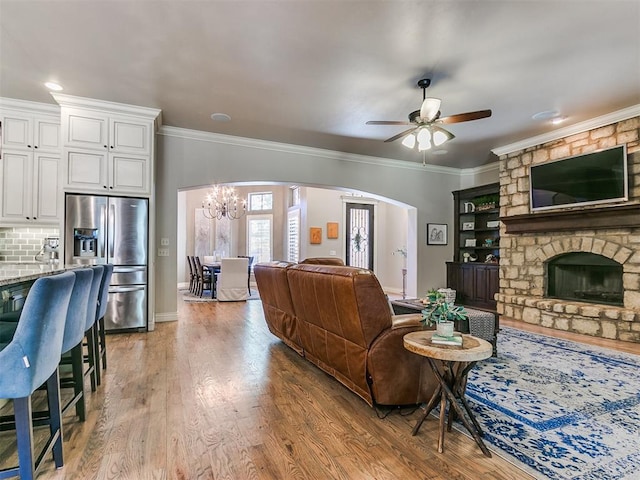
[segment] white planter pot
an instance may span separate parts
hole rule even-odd
[[[450,321],[446,321],[444,322],[440,322],[436,324],[436,333],[439,335],[447,337],[451,337],[453,336],[454,328],[454,322]]]

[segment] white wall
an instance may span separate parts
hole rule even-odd
[[[409,282],[414,294],[435,285],[445,285],[445,262],[452,259],[452,237],[447,246],[426,246],[426,223],[452,223],[453,205],[451,192],[460,188],[460,170],[451,168],[423,166],[418,162],[414,165],[401,162],[309,148],[164,127],[157,138],[158,148],[156,171],[157,216],[156,241],[164,237],[170,239],[169,257],[156,257],[156,316],[160,321],[177,318],[177,298],[175,291],[177,280],[177,258],[178,190],[218,183],[246,182],[256,184],[274,182],[344,189],[370,193],[416,207],[416,212],[408,214],[409,236],[407,243],[416,245],[417,259],[408,258]]]
[[[345,192],[319,188],[301,187],[301,238],[300,259],[315,257],[324,257],[335,256],[344,260],[345,256],[344,250],[344,237],[342,217],[342,202],[341,197]],[[322,231],[322,244],[310,244],[309,231],[310,227],[320,227]],[[327,239],[327,222],[339,222],[338,239]],[[334,256],[330,253],[334,251]]]

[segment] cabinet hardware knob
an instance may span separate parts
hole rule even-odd
[[[110,146],[111,149],[115,148],[113,147],[115,146]]]
[[[113,189],[113,187],[111,186],[108,188]]]
[[[105,189],[108,187],[105,185],[103,185],[103,188]]]
[[[107,148],[107,145],[104,145],[104,148]]]
[[[37,220],[37,217],[33,217],[33,220]]]
[[[27,145],[28,148],[32,148],[32,146],[31,145]]]
[[[30,220],[30,217],[26,217],[27,220]]]
[[[39,147],[37,145],[33,147],[36,149]]]

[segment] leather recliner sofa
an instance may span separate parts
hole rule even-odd
[[[424,358],[405,350],[402,337],[407,333],[422,329],[419,314],[393,316],[386,296],[373,272],[359,268],[315,263],[299,264],[274,262],[258,264],[253,268],[269,330],[286,344],[365,400],[370,405],[407,405],[428,402],[438,383]]]

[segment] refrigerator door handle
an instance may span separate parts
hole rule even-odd
[[[107,229],[107,204],[100,205],[101,225],[101,231],[99,235],[101,236],[99,257],[106,263],[108,262],[107,255],[108,232]]]
[[[113,286],[109,288],[109,293],[122,293],[138,291],[142,290],[147,287],[138,285],[139,286],[117,286],[113,287]]]
[[[109,205],[109,216],[108,214],[109,223],[108,230],[109,234],[108,249],[109,247],[108,258],[108,262],[112,262],[114,255],[114,247],[116,235],[115,226],[115,205],[110,202]]]

